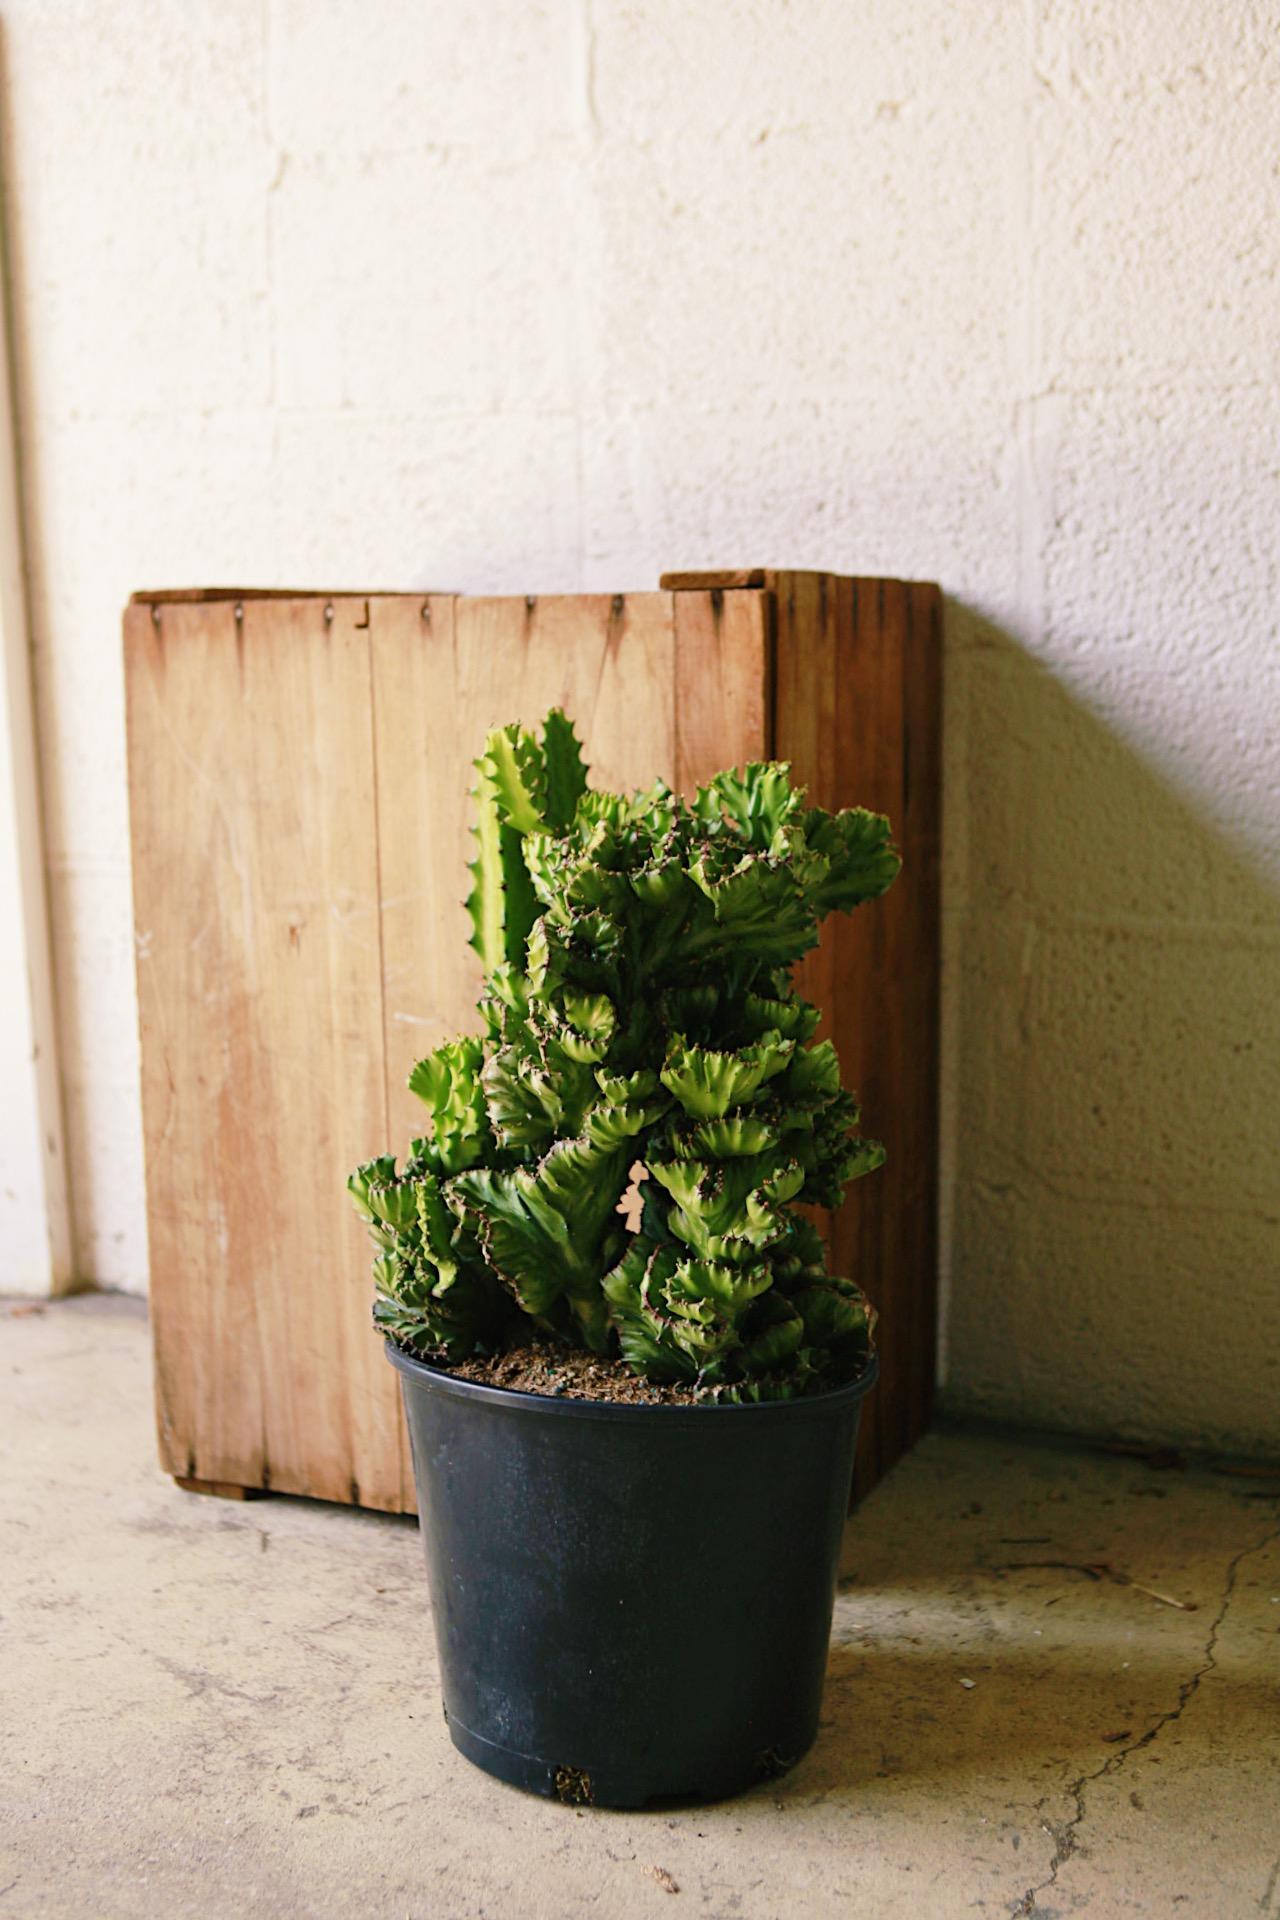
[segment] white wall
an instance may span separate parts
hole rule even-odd
[[[947,802],[950,1391],[955,1401],[1030,1420],[1280,1446],[1276,988],[1280,983],[1277,265],[1280,9],[1243,0],[869,0],[544,0],[15,0],[4,9],[7,133],[42,745],[79,1262],[98,1281],[140,1288],[146,1265],[137,1102],[118,612],[133,586],[214,581],[513,589],[652,586],[661,567],[770,561],[939,578],[950,595]]]

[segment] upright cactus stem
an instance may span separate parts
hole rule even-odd
[[[523,966],[528,937],[539,911],[524,854],[525,836],[565,832],[572,824],[577,803],[586,786],[586,771],[572,726],[560,709],[553,709],[545,720],[542,744],[515,722],[491,732],[476,765],[479,778],[473,793],[478,815],[473,831],[479,843],[476,858],[469,864],[474,884],[466,905],[473,921],[471,941],[487,973],[504,964]]]
[[[822,1241],[799,1208],[836,1206],[847,1181],[879,1166],[883,1150],[854,1133],[858,1115],[830,1042],[812,1042],[818,1011],[796,994],[790,968],[816,942],[821,921],[882,894],[900,866],[882,815],[806,808],[785,764],[757,763],[716,776],[687,804],[661,783],[630,797],[590,790],[574,727],[557,708],[537,736],[515,723],[492,731],[478,760],[470,937],[485,969],[484,1034],[447,1043],[416,1065],[409,1085],[425,1101],[426,1121],[402,1171],[386,1156],[356,1171],[348,1185],[375,1244],[376,1324],[402,1347],[447,1363],[540,1336],[613,1356],[654,1381],[685,1382],[697,1395],[734,1399],[782,1398],[855,1377],[866,1362],[874,1315],[854,1281],[828,1274]],[[637,1163],[644,1169],[638,1227],[628,1226],[618,1206]]]

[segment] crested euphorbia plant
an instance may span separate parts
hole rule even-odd
[[[866,1364],[873,1314],[853,1280],[828,1274],[822,1240],[800,1208],[836,1206],[848,1181],[881,1165],[883,1149],[853,1132],[859,1115],[830,1042],[812,1040],[820,1013],[794,990],[790,969],[816,942],[822,920],[883,894],[900,868],[884,816],[809,807],[781,763],[718,774],[687,803],[661,783],[631,797],[590,789],[572,724],[556,709],[539,737],[514,724],[493,732],[480,759],[471,938],[484,966],[483,1033],[449,1042],[417,1064],[409,1080],[428,1116],[402,1171],[390,1155],[362,1165],[348,1184],[377,1248],[375,1324],[407,1351],[447,1364],[542,1338],[614,1356],[653,1382],[685,1383],[710,1399],[783,1398],[856,1378]]]

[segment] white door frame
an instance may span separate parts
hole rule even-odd
[[[0,287],[0,634],[4,672],[0,687],[0,1291],[49,1296],[71,1290],[75,1284],[59,1066],[21,517],[17,479],[15,418],[12,399],[8,288]]]

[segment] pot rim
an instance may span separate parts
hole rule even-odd
[[[712,1415],[764,1419],[821,1419],[862,1398],[875,1385],[879,1371],[879,1354],[873,1349],[860,1376],[837,1387],[792,1399],[741,1403],[635,1403],[598,1401],[541,1394],[465,1379],[411,1355],[386,1338],[383,1343],[386,1358],[404,1377],[436,1391],[512,1413],[544,1412],[550,1416],[628,1421],[661,1420],[669,1424],[697,1422]]]

